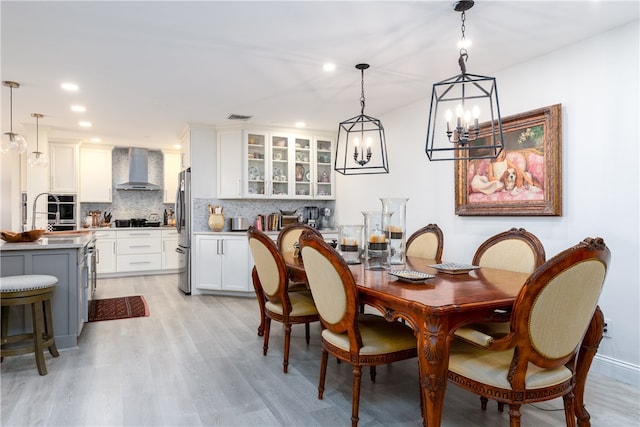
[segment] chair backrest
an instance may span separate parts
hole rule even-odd
[[[277,240],[277,246],[281,253],[294,251],[294,243],[297,243],[301,234],[305,231],[316,234],[318,236],[322,236],[320,232],[314,228],[308,225],[301,223],[296,224],[291,224],[284,227],[279,232]]]
[[[347,333],[350,341],[350,351],[357,354],[362,346],[362,340],[357,325],[358,309],[359,305],[356,284],[348,265],[338,253],[320,237],[312,233],[304,232],[300,238],[301,252],[310,289],[323,326],[337,334]]]
[[[287,270],[286,265],[273,240],[263,232],[252,226],[247,231],[251,253],[254,261],[254,274],[260,282],[257,285],[261,287],[266,297],[271,301],[278,302],[282,302],[283,307],[291,307],[286,290],[288,283]]]
[[[524,273],[531,273],[545,262],[545,252],[542,244],[536,236],[522,228],[511,228],[510,230],[494,235],[481,244],[476,251],[472,263],[475,265]]]
[[[511,324],[511,339],[515,339],[516,350],[512,364],[514,374],[511,382],[514,387],[523,387],[526,370],[529,362],[544,368],[554,368],[575,359],[576,352],[586,332],[596,308],[604,282],[611,253],[601,238],[586,238],[580,243],[560,253],[549,260],[535,271],[526,282],[519,294],[514,305]]]
[[[442,230],[435,224],[429,224],[413,233],[407,241],[406,255],[430,259],[434,259],[438,263],[442,262],[443,242],[444,239]]]

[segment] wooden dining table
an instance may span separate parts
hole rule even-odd
[[[441,425],[442,411],[447,381],[450,342],[454,337],[454,331],[465,324],[495,319],[500,310],[510,310],[521,288],[528,278],[529,274],[483,267],[475,269],[463,274],[451,274],[439,272],[429,265],[437,264],[435,260],[407,256],[405,265],[392,265],[391,270],[409,270],[432,274],[436,276],[421,283],[408,283],[400,281],[385,270],[368,270],[361,264],[349,265],[358,288],[360,303],[374,307],[380,311],[389,322],[403,319],[411,325],[416,333],[423,422],[427,427],[437,427]],[[579,364],[586,365],[582,375],[578,375],[576,390],[576,412],[579,421],[586,416],[586,421],[578,425],[589,425],[587,412],[583,407],[584,384],[589,366],[596,351],[591,342],[587,358],[582,354]],[[303,259],[284,253],[284,259],[290,271],[300,274],[304,272]],[[600,341],[595,335],[592,340]]]

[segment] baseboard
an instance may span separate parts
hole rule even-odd
[[[640,388],[640,366],[635,365],[606,356],[596,354],[590,370],[622,382],[633,385]]]

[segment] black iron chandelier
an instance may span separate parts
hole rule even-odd
[[[339,127],[334,168],[337,172],[346,175],[389,173],[384,129],[380,120],[364,114],[365,103],[364,88],[364,70],[369,69],[369,64],[360,63],[354,67],[361,71],[361,111],[360,115],[347,120],[340,123]]]
[[[504,147],[503,135],[496,82],[496,78],[466,73],[466,64],[468,54],[465,45],[465,12],[475,4],[473,0],[459,1],[454,4],[454,10],[461,13],[461,44],[458,62],[461,74],[434,84],[432,93],[427,134],[426,153],[430,161],[449,160],[466,160],[478,158],[496,158]],[[482,117],[483,125],[479,125]]]

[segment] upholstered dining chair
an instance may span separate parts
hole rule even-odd
[[[553,257],[536,270],[525,283],[516,299],[512,312],[509,331],[506,336],[497,339],[491,336],[477,334],[466,339],[456,339],[451,342],[448,377],[449,381],[469,391],[510,405],[510,426],[515,427],[520,426],[520,406],[524,404],[563,397],[566,426],[574,427],[576,422],[574,391],[578,375],[586,375],[576,363],[578,349],[592,321],[598,314],[597,304],[604,282],[611,253],[601,238],[586,238],[580,243]]]
[[[316,229],[304,223],[286,225],[280,231],[277,238],[277,244],[278,248],[281,253],[290,252],[294,252],[301,234],[306,231],[322,237],[322,234]],[[304,273],[297,273],[289,271],[289,291],[308,291],[306,280]]]
[[[411,328],[399,322],[388,322],[383,317],[373,314],[358,313],[359,303],[355,280],[346,262],[336,251],[321,238],[309,233],[303,233],[299,240],[308,282],[319,313],[322,326],[322,352],[318,393],[318,398],[323,399],[328,358],[329,354],[353,366],[352,411],[351,423],[353,427],[358,425],[359,402],[362,366],[375,366],[411,358],[417,356],[416,344],[417,340]],[[372,370],[372,380],[375,381],[375,374]]]
[[[414,232],[408,239],[406,245],[406,255],[409,256],[433,259],[438,263],[442,262],[442,257],[444,236],[442,230],[435,224],[429,224]]]
[[[477,248],[471,264],[480,266],[531,274],[545,262],[545,253],[543,245],[537,237],[523,228],[510,228],[512,229],[497,234],[488,238]],[[463,337],[473,334],[477,331],[495,338],[505,335],[509,332],[509,313],[496,312],[494,322],[476,323],[460,328],[455,332],[456,336]],[[486,411],[488,399],[481,395],[481,408]],[[501,413],[504,407],[502,403],[498,401],[498,409]]]
[[[264,325],[264,336],[263,353],[266,357],[268,349],[271,320],[283,323],[284,331],[284,349],[283,372],[287,374],[288,370],[291,329],[293,324],[305,324],[305,337],[308,346],[310,339],[310,330],[309,323],[319,321],[319,316],[310,292],[298,292],[288,293],[288,280],[286,264],[272,239],[264,233],[251,226],[247,232],[251,252],[255,265],[252,271],[252,279]]]

